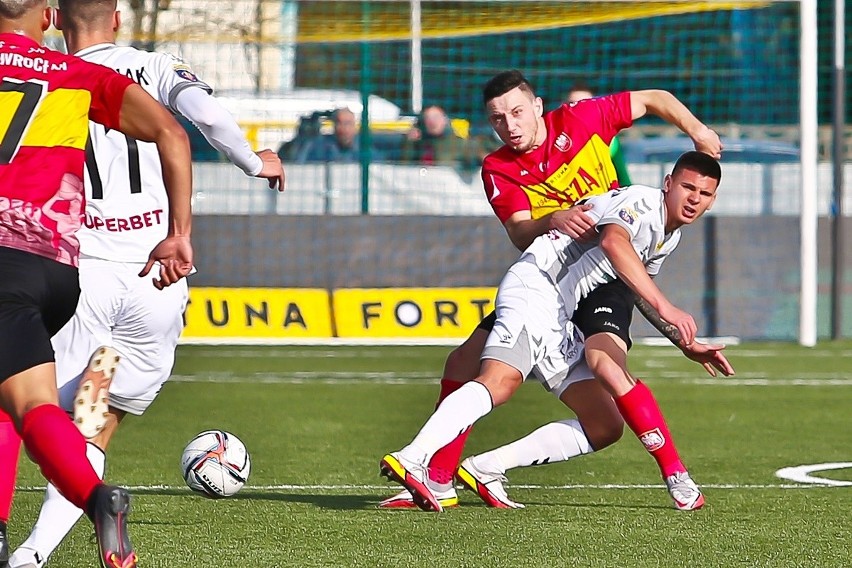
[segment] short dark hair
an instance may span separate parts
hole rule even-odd
[[[588,83],[585,80],[581,79],[573,83],[566,92],[566,95],[575,92],[582,91],[592,93],[594,96],[594,91]]]
[[[64,27],[74,30],[89,30],[93,28],[97,29],[107,21],[117,9],[117,0],[58,0],[58,8],[62,13],[63,23]]]
[[[672,170],[672,176],[681,170],[686,169],[695,171],[702,175],[709,177],[715,180],[718,186],[721,179],[721,168],[719,162],[711,156],[705,153],[697,151],[688,151],[680,156],[676,162]]]
[[[483,104],[487,104],[491,100],[504,94],[515,88],[518,88],[534,97],[535,95],[534,90],[531,84],[519,70],[508,70],[497,74],[488,81],[483,88]]]
[[[41,0],[0,0],[0,17],[15,20],[23,17],[26,13],[41,5]]]

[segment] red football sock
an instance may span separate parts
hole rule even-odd
[[[440,484],[451,483],[460,460],[466,440],[471,429],[468,428],[448,444],[436,452],[431,459],[428,469],[428,476],[430,480]],[[466,383],[442,379],[440,395],[436,407],[448,396]]]
[[[662,413],[650,390],[639,380],[636,385],[627,393],[621,397],[615,398],[615,402],[626,423],[637,436],[650,454],[656,460],[664,478],[678,472],[685,472],[686,469],[681,461]]]
[[[86,456],[86,441],[64,411],[57,406],[50,404],[45,404],[35,408],[24,415],[21,431],[21,436],[30,454],[39,466],[46,479],[53,483],[64,497],[81,509],[86,510],[88,498],[101,481]]]
[[[16,430],[10,416],[0,409],[0,456],[3,456],[0,460],[0,521],[8,522],[14,493],[21,439]]]

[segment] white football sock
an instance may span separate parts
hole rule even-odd
[[[473,381],[467,383],[445,398],[411,443],[400,451],[403,457],[414,462],[423,464],[427,463],[434,453],[455,439],[458,435],[492,410],[493,406],[491,396],[487,388],[480,383]]]
[[[83,514],[83,511],[64,498],[58,491],[53,484],[48,484],[45,494],[44,501],[37,520],[28,538],[20,546],[37,552],[44,559],[48,558],[70,531]],[[105,454],[101,449],[91,442],[87,442],[86,455],[93,468],[100,478],[104,479],[105,463]],[[10,561],[10,567],[16,564]]]
[[[503,473],[512,468],[564,461],[576,456],[590,453],[594,451],[579,422],[573,418],[544,425],[523,438],[488,452],[473,457],[474,465],[479,469],[486,472]]]

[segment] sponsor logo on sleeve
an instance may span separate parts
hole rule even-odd
[[[639,214],[634,210],[628,207],[624,207],[619,212],[619,216],[622,220],[628,224],[632,225],[635,221]]]
[[[187,81],[194,82],[198,82],[199,80],[189,67],[185,65],[175,65],[173,68],[175,73],[181,78]]]

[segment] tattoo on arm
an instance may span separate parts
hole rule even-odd
[[[642,298],[637,296],[635,304],[638,309],[647,320],[650,323],[676,346],[680,347],[681,339],[680,333],[676,327],[662,319],[657,311],[648,303]]]

